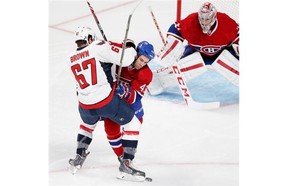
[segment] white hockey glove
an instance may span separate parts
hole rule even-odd
[[[237,56],[239,56],[239,45],[237,44],[232,44],[232,46]]]
[[[188,43],[186,39],[182,42],[174,37],[172,36],[168,36],[165,44],[155,58],[155,60],[154,61],[164,67],[167,67],[172,65],[173,63],[178,62],[178,61],[183,54],[185,47]]]

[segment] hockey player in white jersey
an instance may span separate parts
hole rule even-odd
[[[69,60],[70,68],[75,77],[76,83],[77,95],[79,103],[78,109],[83,123],[80,124],[80,128],[85,128],[85,130],[80,130],[86,134],[77,134],[77,144],[76,157],[69,160],[70,170],[73,174],[81,167],[89,153],[85,145],[90,143],[82,143],[93,138],[86,138],[93,133],[85,133],[85,131],[93,131],[96,126],[96,123],[102,118],[108,118],[122,126],[124,131],[123,137],[126,141],[123,147],[126,154],[123,158],[123,162],[119,168],[119,174],[116,178],[132,181],[145,181],[145,172],[135,169],[131,164],[131,157],[134,157],[136,152],[138,141],[138,135],[134,135],[135,133],[139,133],[141,123],[137,118],[133,109],[123,100],[113,92],[116,88],[115,77],[115,65],[120,65],[120,61],[122,50],[123,49],[116,46],[111,43],[96,39],[95,33],[88,27],[78,27],[75,33],[75,42],[77,45],[77,50],[70,55]],[[128,66],[134,62],[136,54],[135,48],[125,48],[125,53],[122,65],[123,67]]]

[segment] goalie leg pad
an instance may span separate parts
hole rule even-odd
[[[194,52],[194,53],[185,57],[180,60],[179,59],[178,65],[181,71],[183,77],[185,77],[186,81],[192,80],[193,79],[197,77],[203,73],[207,71],[205,64],[201,55],[199,52]]]
[[[164,67],[151,71],[153,72],[153,76],[152,80],[148,86],[147,85],[147,90],[150,94],[151,95],[157,95],[163,92],[164,92],[167,87],[176,86],[177,84],[175,80],[175,78],[173,74],[172,67]]]
[[[175,75],[173,75],[173,70],[174,68],[170,66],[171,67],[164,67],[153,71],[153,78],[151,82],[147,87],[148,92],[152,95],[157,95],[165,91],[165,89],[169,87],[178,86],[178,84],[175,80]],[[183,58],[178,62],[178,67],[180,70],[182,75],[186,80],[187,81],[191,80],[197,77],[203,73],[207,71],[207,67],[206,67],[201,55],[199,52],[196,52]]]
[[[212,64],[213,69],[219,73],[232,83],[237,86],[239,86],[239,60],[236,59],[230,52],[225,49]]]

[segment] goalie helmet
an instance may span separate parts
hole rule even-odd
[[[215,7],[210,3],[209,2],[205,2],[200,8],[198,12],[198,19],[203,31],[205,34],[209,33],[211,27],[215,22],[217,18],[216,15],[217,15],[217,11]]]
[[[150,60],[154,58],[155,56],[154,49],[153,45],[147,42],[147,41],[144,41],[140,42],[137,46],[136,50],[138,55],[141,56],[139,55],[144,55],[146,57]]]
[[[90,27],[81,26],[77,28],[75,32],[75,42],[77,42],[79,40],[85,40],[88,44],[88,40],[89,36],[91,36],[93,41],[96,39],[96,36],[94,32]]]

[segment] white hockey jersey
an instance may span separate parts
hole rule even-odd
[[[115,75],[116,65],[120,65],[120,60],[122,52],[122,48],[120,48],[107,42],[97,40],[85,47],[71,54],[69,58],[69,61],[71,69],[76,81],[78,96],[79,103],[83,108],[88,109],[98,108],[105,105],[111,100],[113,96],[113,92],[109,82],[100,62],[106,62],[113,63],[111,70],[111,74],[114,82],[115,80]],[[136,54],[135,49],[131,47],[126,49],[122,64],[123,67],[128,66],[134,61]]]

